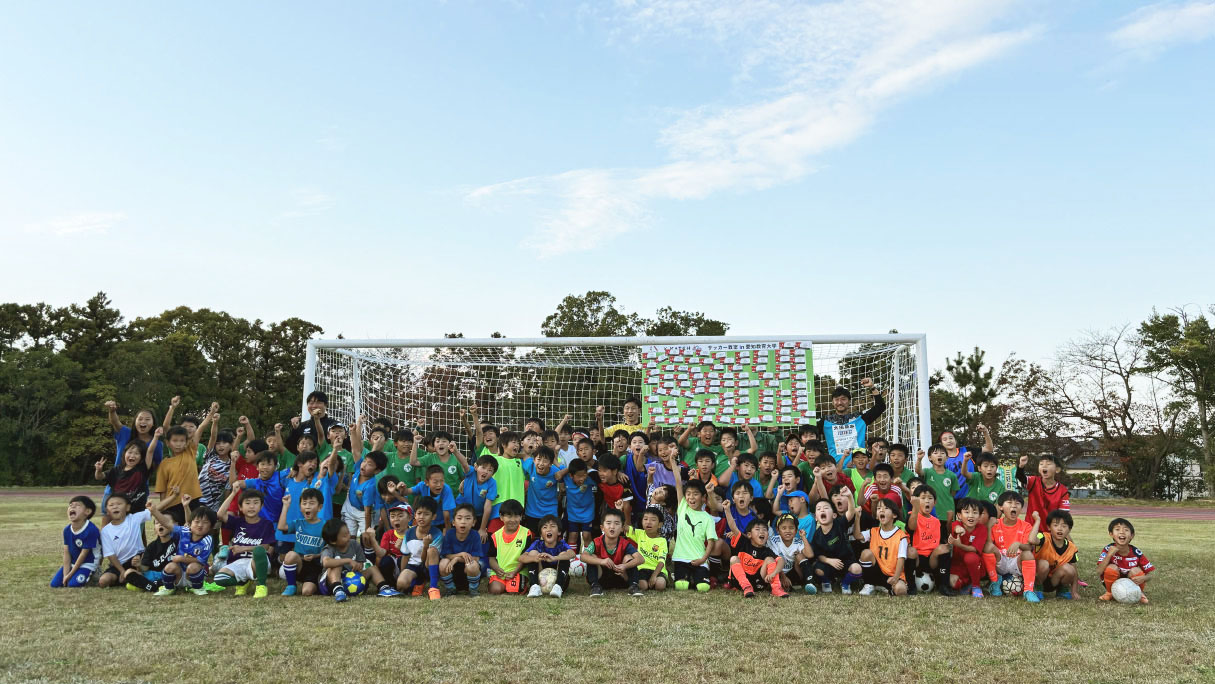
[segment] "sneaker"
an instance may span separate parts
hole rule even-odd
[[[264,598],[268,596],[268,587],[265,585],[257,585],[253,594],[253,598]]]
[[[222,545],[215,557],[215,561],[212,565],[212,571],[217,571],[225,566],[230,553],[230,547],[226,545]]]
[[[174,589],[166,586],[162,586],[154,595],[159,597],[170,596],[176,593]]]
[[[748,589],[743,591],[743,599],[750,599],[755,597],[754,590]]]
[[[805,593],[809,595],[815,595],[818,591],[816,587],[811,583],[807,583],[804,587]]]
[[[1000,576],[996,580],[991,582],[991,585],[989,590],[989,594],[994,597],[999,597],[1004,595],[1001,586],[1004,577]]]
[[[190,591],[195,595],[200,596],[204,596],[208,595],[207,590],[201,587],[191,588]]]
[[[940,595],[948,597],[953,597],[958,595],[958,592],[951,587],[947,585],[942,585],[940,588]]]
[[[846,584],[841,584],[841,593],[845,595],[850,595],[853,593],[850,585]]]
[[[424,595],[426,587],[420,584],[416,584],[418,585],[414,585],[410,591],[410,595],[414,597],[419,597]]]
[[[720,584],[716,577],[709,576],[708,585],[710,589],[716,588],[720,586],[727,585],[728,587],[728,582],[721,582]]]
[[[1073,598],[1071,592],[1066,590],[1061,590],[1056,593],[1056,597],[1059,599],[1064,599],[1069,600]]]
[[[869,596],[873,594],[875,590],[874,586],[870,584],[865,584],[860,591],[859,594],[863,596]]]
[[[346,601],[348,597],[345,591],[340,589],[338,589],[333,592],[334,600],[339,603]]]
[[[591,586],[590,593],[590,597],[600,597],[604,596],[604,591],[600,585],[596,584]]]
[[[383,586],[385,587],[380,588],[376,595],[379,597],[393,597],[400,596],[402,593],[388,586]]]
[[[1026,601],[1030,603],[1038,603],[1042,600],[1041,596],[1038,592],[1034,591],[1028,591],[1024,593]]]
[[[136,591],[134,592],[142,591],[141,588],[131,583],[127,583],[125,586],[126,589],[130,591]]]
[[[644,595],[644,592],[640,588],[638,583],[635,582],[630,585],[629,592],[630,596],[638,597]]]
[[[530,598],[537,598],[542,596],[542,592],[540,586],[534,583],[528,592],[527,597]]]
[[[711,585],[708,583],[700,583],[696,585],[696,590],[702,593],[710,591]]]
[[[433,601],[441,599],[441,593],[437,587],[431,587],[427,589],[427,595],[429,599]]]
[[[983,590],[980,587],[976,586],[972,588],[970,593],[972,597],[977,598],[983,598],[984,596]]]
[[[831,594],[833,591],[832,583],[828,582],[822,582],[822,593],[827,594]]]
[[[284,596],[292,596],[296,594],[297,589],[296,585],[289,585],[284,588],[281,595]]]
[[[1112,600],[1112,594],[1108,591],[1099,596],[1099,600],[1104,601],[1108,601]]]
[[[235,591],[235,595],[240,596],[246,595],[249,589],[254,586],[254,582],[251,580],[242,585],[237,587]]]
[[[560,598],[563,594],[563,590],[559,584],[555,584],[550,592],[550,596],[556,598]]]
[[[684,591],[688,590],[690,585],[687,580],[677,580],[674,585],[676,590],[680,591]]]
[[[205,581],[203,584],[203,589],[210,593],[216,593],[225,591],[226,587],[220,585],[213,582]]]

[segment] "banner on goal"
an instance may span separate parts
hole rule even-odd
[[[811,424],[815,423],[815,403],[812,343],[808,341],[783,341],[779,342],[701,344],[673,346],[652,345],[640,347],[644,371],[644,401],[643,424],[669,427],[708,420],[721,425],[764,426]]]

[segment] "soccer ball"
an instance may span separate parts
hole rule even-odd
[[[538,582],[542,595],[549,595],[552,589],[556,584],[557,578],[557,570],[553,568],[545,568],[540,571],[538,578]]]
[[[1134,604],[1139,602],[1142,596],[1142,592],[1139,586],[1132,580],[1128,578],[1120,578],[1113,583],[1110,590],[1113,597],[1117,602],[1127,604]]]
[[[1023,593],[1023,581],[1021,576],[1017,575],[1012,575],[1003,579],[1001,583],[1001,590],[1005,595],[1014,596],[1021,596]]]
[[[351,596],[357,595],[363,592],[366,588],[366,580],[360,572],[348,571],[342,575],[342,588]]]
[[[568,573],[570,577],[583,577],[585,574],[586,568],[585,564],[578,558],[571,559]]]
[[[917,572],[915,575],[914,580],[917,591],[921,593],[928,593],[932,591],[935,586],[934,580],[930,574]]]

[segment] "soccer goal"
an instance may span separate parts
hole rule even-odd
[[[574,426],[592,426],[596,405],[606,406],[605,425],[618,422],[623,401],[632,395],[642,399],[642,423],[670,431],[705,419],[720,424],[781,430],[812,423],[831,412],[830,393],[840,385],[853,392],[855,412],[869,407],[871,401],[859,382],[868,376],[884,393],[888,408],[868,432],[916,448],[931,444],[925,338],[923,334],[887,334],[883,335],[673,337],[309,340],[307,347],[304,395],[318,389],[329,395],[328,413],[348,424],[359,415],[388,419],[396,426],[424,425],[425,429],[464,434],[459,411],[476,403],[483,419],[518,429],[526,417],[537,416],[553,428],[568,412]]]

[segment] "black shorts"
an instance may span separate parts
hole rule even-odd
[[[585,532],[589,533],[593,531],[594,526],[594,522],[575,522],[567,520],[563,520],[563,528],[566,533],[580,533]]]
[[[318,584],[324,570],[319,557],[314,559],[302,561],[297,570],[297,583],[309,583]]]

